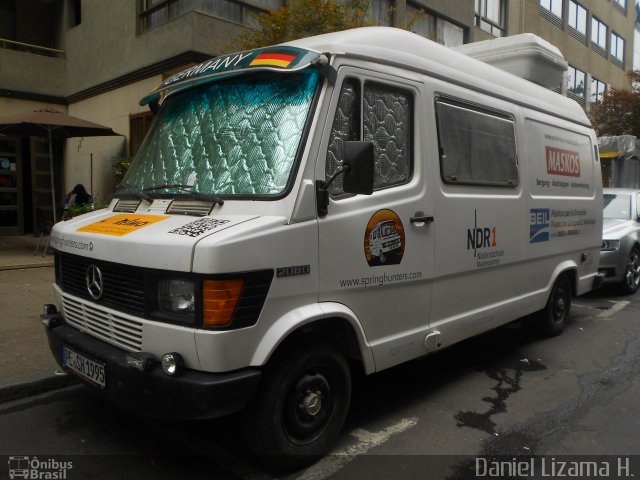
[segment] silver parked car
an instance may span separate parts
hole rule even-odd
[[[604,189],[603,230],[603,238],[600,256],[599,272],[604,273],[606,282],[619,282],[622,290],[628,293],[634,293],[640,285],[640,190],[618,188],[616,189]]]

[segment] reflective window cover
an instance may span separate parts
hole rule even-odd
[[[228,195],[265,195],[274,196],[285,192],[292,171],[318,80],[317,69],[307,69],[302,72],[283,74],[269,72],[246,76],[238,76],[185,91],[167,98],[149,134],[124,180],[124,184],[139,189],[171,184],[193,185],[193,192]],[[160,193],[180,192],[176,188],[156,191]]]
[[[363,128],[363,139],[374,142],[375,158],[374,189],[380,189],[395,185],[403,184],[409,180],[411,171],[411,152],[412,98],[410,93],[396,88],[367,82],[364,89]]]
[[[411,174],[411,138],[413,98],[409,92],[390,86],[369,82],[365,83],[363,96],[362,123],[360,119],[361,106],[360,85],[358,79],[350,78],[343,83],[332,127],[327,154],[326,171],[326,179],[330,178],[336,170],[343,165],[343,141],[358,140],[362,128],[363,139],[374,143],[375,160],[374,189],[381,189],[407,182]],[[329,189],[332,195],[343,194],[342,177],[338,176]]]

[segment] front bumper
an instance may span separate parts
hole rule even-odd
[[[179,376],[167,376],[159,364],[144,371],[137,370],[127,363],[128,352],[112,346],[63,323],[62,315],[55,313],[49,313],[41,316],[41,320],[45,323],[50,348],[57,362],[62,366],[62,344],[66,345],[91,358],[105,363],[106,379],[106,388],[101,388],[88,383],[96,394],[119,406],[140,416],[188,419],[214,418],[239,411],[243,408],[259,384],[261,373],[259,369],[245,369],[227,373],[214,373],[186,370]]]
[[[627,258],[619,249],[612,251],[600,251],[600,260],[598,269],[599,273],[605,274],[605,282],[617,282],[622,281],[627,264]]]

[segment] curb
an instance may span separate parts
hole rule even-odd
[[[72,376],[65,374],[63,375],[50,375],[25,381],[26,382],[4,385],[0,385],[0,403],[21,399],[27,397],[36,395],[63,388],[69,386],[79,384],[79,380]]]
[[[53,262],[46,262],[48,263],[30,264],[20,264],[4,265],[0,265],[0,271],[26,269],[36,268],[51,267],[55,266]]]

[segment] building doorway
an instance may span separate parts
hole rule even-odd
[[[0,235],[23,235],[31,233],[38,234],[49,231],[55,220],[53,216],[53,201],[51,191],[51,173],[47,138],[37,137],[0,137]],[[60,140],[54,140],[53,146],[54,166],[54,176],[58,203],[60,198],[61,146]]]

